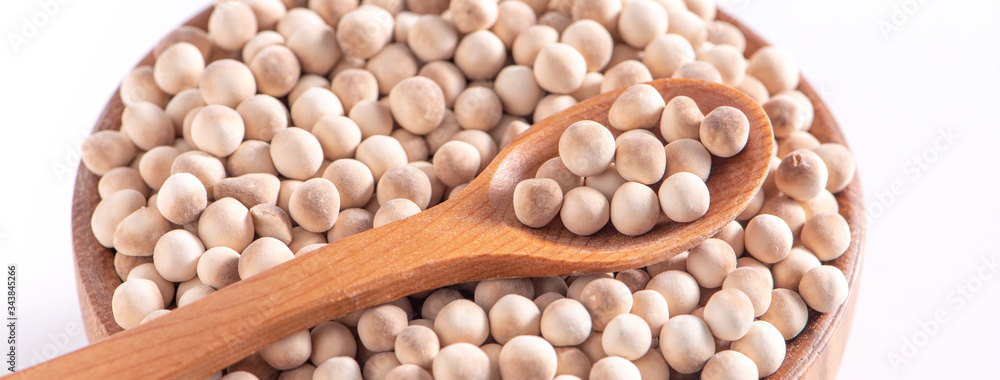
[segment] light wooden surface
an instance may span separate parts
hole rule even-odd
[[[836,372],[846,340],[856,298],[864,235],[862,195],[859,182],[856,176],[854,182],[837,198],[841,204],[841,213],[847,218],[852,230],[852,244],[846,255],[832,263],[845,271],[851,285],[851,295],[847,303],[836,312],[824,315],[812,315],[809,324],[800,336],[789,342],[789,354],[783,366],[772,378],[832,378]],[[80,296],[88,337],[95,343],[121,331],[111,316],[110,307],[111,294],[120,281],[114,272],[112,264],[112,252],[98,245],[90,231],[89,222],[94,206],[99,199],[96,193],[97,177],[81,168],[77,181],[73,212],[74,248],[76,252]],[[812,99],[816,107],[816,121],[811,131],[822,141],[834,141],[843,143],[844,139],[830,113],[806,81],[799,88]],[[95,129],[117,129],[120,125],[120,116],[123,108],[116,94],[109,103]],[[111,368],[119,375],[140,375],[130,371],[139,369],[117,365],[115,356],[102,356],[92,364]],[[408,282],[420,287],[434,287],[448,284],[433,285],[438,278],[426,277],[408,279],[403,277],[391,278],[382,277],[382,281],[398,284]],[[718,18],[733,22],[747,34],[749,54],[766,43],[721,12]],[[291,281],[283,294],[301,294],[313,286],[309,278],[301,281]],[[543,261],[534,261],[531,270],[559,266],[562,271],[568,269],[563,264]],[[381,264],[373,262],[367,266],[371,274],[400,264],[392,262]],[[247,328],[259,322],[260,318],[252,311],[239,322]],[[191,20],[188,24],[204,27],[208,15],[208,10]],[[487,232],[479,238],[493,244],[482,248],[496,247],[495,235]],[[379,298],[377,295],[364,295],[353,293],[353,307],[362,304],[361,297]],[[332,270],[344,262],[334,262],[312,269],[316,271]],[[497,275],[512,268],[497,265],[486,269]],[[638,265],[636,261],[615,262],[619,269]],[[268,297],[260,296],[266,301],[277,301],[281,295],[271,291]],[[166,366],[183,366],[179,360],[163,360]],[[456,235],[454,230],[431,239],[447,239]],[[270,335],[256,339],[277,339],[282,333],[270,331]],[[23,373],[41,378],[43,374],[33,370]],[[239,358],[232,350],[225,350],[228,357]],[[353,268],[353,273],[364,274],[364,268]],[[520,165],[521,172],[531,172],[526,165]],[[147,56],[142,64],[151,64],[152,58]],[[309,272],[302,272],[291,277],[306,276]],[[191,315],[184,320],[195,320],[198,316]],[[238,307],[230,301],[223,306]],[[142,361],[161,360],[147,357]],[[43,370],[52,364],[40,365]],[[160,378],[168,373],[156,373]],[[239,300],[239,304],[246,304],[245,300]],[[186,368],[195,371],[203,368]],[[713,177],[718,173],[713,169]]]

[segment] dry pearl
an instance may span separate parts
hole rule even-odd
[[[267,95],[259,94],[246,99],[240,103],[236,110],[243,118],[245,129],[245,139],[252,139],[270,142],[276,133],[288,127],[289,118],[288,111],[282,103],[274,97]]]
[[[646,66],[638,61],[629,59],[619,63],[607,70],[599,92],[604,93],[618,88],[640,83],[648,82],[653,80],[652,75]]]
[[[542,98],[539,102],[531,118],[536,121],[540,121],[545,119],[552,115],[564,110],[578,103],[577,101],[572,95],[563,95],[549,94]]]
[[[797,336],[805,327],[809,318],[808,308],[799,294],[792,290],[786,289],[774,289],[772,292],[772,300],[769,309],[759,319],[766,321],[773,325],[782,335],[785,340],[790,340]]]
[[[501,344],[505,344],[513,338],[522,335],[540,335],[539,329],[541,314],[534,302],[530,299],[516,294],[508,294],[501,298],[490,308],[489,315],[492,336]]]
[[[558,183],[554,180],[546,178],[522,180],[515,188],[513,196],[513,202],[516,215],[521,222],[527,226],[537,228],[545,226],[552,220],[562,207],[563,199],[562,191]]]
[[[452,58],[458,42],[458,34],[450,23],[438,15],[434,14],[427,14],[419,17],[407,33],[407,45],[420,60],[426,62],[437,60],[446,60]]]
[[[666,141],[671,142],[682,139],[691,139],[696,140],[700,139],[700,129],[704,116],[693,99],[685,96],[676,96],[668,102],[663,110],[660,122],[660,131]]]
[[[458,31],[462,33],[468,33],[479,30],[490,28],[497,20],[499,11],[498,5],[495,1],[485,0],[452,0],[448,8],[453,17],[452,21]]]
[[[331,86],[331,90],[341,101],[345,110],[350,111],[354,105],[363,100],[377,100],[379,95],[379,84],[376,78],[371,72],[361,69],[347,69],[339,73],[332,79]]]
[[[666,301],[669,308],[669,315],[674,316],[691,313],[698,305],[700,297],[700,288],[695,278],[685,271],[679,270],[668,270],[653,277],[647,285],[647,289],[656,291],[661,294]]]
[[[304,180],[313,176],[319,169],[323,161],[323,151],[321,145],[314,135],[300,128],[290,127],[275,134],[271,142],[270,152],[276,169],[280,174],[292,179]]]
[[[357,349],[355,338],[347,327],[338,322],[329,321],[321,324],[312,329],[311,336],[312,340],[311,361],[314,363],[322,363],[334,357],[344,356],[353,357],[356,355]]]
[[[138,210],[146,205],[146,201],[142,194],[135,190],[127,189],[115,193],[99,202],[95,208],[91,220],[91,229],[97,241],[103,246],[108,248],[113,247],[113,240],[115,232],[121,222],[134,212]]]
[[[449,141],[440,147],[433,157],[433,161],[435,176],[446,185],[454,187],[464,183],[470,182],[475,176],[479,169],[480,165],[481,155],[477,149],[468,143],[460,141]]]
[[[790,198],[783,194],[772,197],[766,200],[761,209],[759,214],[768,214],[776,216],[783,220],[791,230],[793,236],[797,236],[800,232],[806,220],[805,212],[800,203],[795,200]]]
[[[771,122],[773,131],[776,138],[784,138],[803,128],[804,118],[799,108],[798,102],[792,97],[788,95],[776,95],[761,105]]]
[[[230,3],[226,2],[224,6],[216,7],[209,18],[208,25],[208,35],[215,44],[224,49],[232,51],[238,50],[257,33],[258,26],[256,17],[251,7],[245,3],[240,2]]]
[[[724,84],[733,87],[741,83],[745,76],[747,63],[741,50],[736,47],[729,45],[717,45],[699,56],[700,60],[707,62],[713,65],[718,71]]]
[[[157,57],[153,70],[153,75],[157,85],[167,93],[172,94],[178,94],[185,90],[192,89],[198,87],[199,80],[205,67],[205,61],[200,49],[189,43],[181,42],[172,45]]]
[[[409,364],[403,364],[393,368],[385,374],[384,380],[433,380],[432,374],[425,369],[415,365]]]
[[[672,76],[676,70],[687,63],[693,62],[695,58],[695,52],[690,42],[682,36],[677,34],[667,34],[658,37],[645,46],[642,62],[648,67],[651,74],[654,78],[668,78]]]
[[[799,150],[813,150],[821,145],[818,139],[810,133],[803,131],[795,131],[788,137],[777,140],[777,158],[783,159],[784,158],[793,152]]]
[[[618,29],[621,37],[625,42],[634,47],[640,49],[645,47],[655,38],[665,34],[667,30],[667,14],[665,9],[655,1],[643,0],[631,2],[625,5],[618,19]]]
[[[560,41],[564,44],[571,46],[581,54],[586,63],[586,71],[591,72],[597,72],[605,68],[608,64],[612,56],[614,43],[612,36],[607,30],[598,23],[591,19],[580,19],[567,26],[563,32]]]
[[[604,329],[602,337],[602,345],[605,352],[611,356],[619,356],[629,360],[636,360],[644,356],[650,348],[651,342],[651,336],[649,327],[641,317],[633,314],[621,314],[612,319]]]
[[[374,352],[380,352],[393,350],[397,336],[408,324],[406,313],[400,308],[396,306],[386,304],[368,309],[362,315],[358,323],[358,337],[365,347]]]
[[[678,79],[695,79],[718,83],[723,83],[722,77],[718,70],[710,63],[699,61],[686,63],[675,71],[671,78]]]
[[[828,180],[826,185],[826,189],[833,193],[837,193],[845,189],[852,180],[854,176],[856,165],[854,158],[850,151],[843,145],[832,143],[825,143],[813,149],[814,153],[818,155],[826,165],[828,173]]]
[[[809,270],[802,278],[798,286],[798,290],[804,301],[812,308],[822,313],[827,313],[835,311],[839,306],[845,302],[848,296],[848,283],[842,271],[834,266],[824,265]]]
[[[598,190],[610,201],[619,187],[627,182],[617,171],[616,165],[612,164],[601,174],[594,176],[587,177],[585,180],[585,185]]]
[[[851,232],[850,227],[845,219],[839,213],[822,213],[813,216],[807,220],[802,229],[801,234],[801,239],[803,244],[814,253],[819,260],[824,261],[834,260],[845,253],[851,243]]]
[[[548,305],[542,314],[540,328],[541,335],[555,346],[573,346],[583,343],[590,334],[592,327],[592,320],[586,308],[579,301],[569,298],[564,298],[555,301]]]
[[[625,90],[612,105],[609,112],[609,118],[611,126],[619,130],[646,129],[653,128],[659,122],[665,106],[663,98],[657,90],[649,85],[642,84],[632,86]]]
[[[199,85],[202,95],[206,103],[210,105],[223,105],[230,108],[235,108],[244,100],[256,94],[257,88],[253,73],[244,63],[231,59],[221,59],[206,66],[200,78]]]
[[[398,198],[387,202],[380,207],[373,217],[373,227],[377,228],[390,223],[404,219],[417,214],[421,211],[420,207],[408,199]]]
[[[564,379],[571,378],[580,379],[587,378],[590,372],[591,366],[590,360],[584,352],[578,348],[574,347],[558,347],[555,349],[557,357],[557,370],[555,379]]]
[[[298,58],[303,72],[320,75],[325,75],[330,71],[341,57],[341,50],[338,45],[336,34],[331,26],[323,25],[303,25],[288,37],[287,46]]]
[[[578,89],[582,84],[587,71],[587,63],[579,52],[569,45],[562,43],[552,43],[542,48],[537,55],[533,63],[535,79],[540,87],[546,91],[558,94],[568,94]]]
[[[136,154],[136,147],[126,135],[120,132],[116,131],[105,130],[96,132],[85,139],[80,148],[81,160],[88,169],[95,174],[99,175],[103,175],[114,168],[126,166],[132,161]]]
[[[169,177],[160,189],[157,198],[157,208],[165,218],[175,224],[182,225],[195,221],[208,204],[207,193],[203,185],[194,175],[187,173],[177,173]]]
[[[223,198],[212,203],[205,209],[198,221],[198,234],[207,248],[212,248],[220,246],[225,246],[237,251],[242,251],[252,242],[254,235],[253,222],[248,209],[240,202],[232,198]]]
[[[339,193],[340,197],[341,208],[345,209],[350,208],[362,207],[368,203],[373,193],[375,184],[374,179],[370,170],[364,163],[353,159],[346,158],[337,160],[330,164],[323,173],[323,177],[333,183]]]
[[[770,94],[777,94],[783,91],[798,87],[799,79],[798,65],[794,58],[787,51],[771,46],[767,46],[758,50],[750,57],[747,69],[747,73],[759,79],[767,88]]]
[[[719,239],[712,238],[689,250],[687,262],[687,271],[698,281],[699,285],[705,288],[716,288],[722,285],[724,280],[732,271],[736,269],[736,257],[730,245],[724,241]]]
[[[115,321],[124,329],[130,329],[139,325],[142,320],[149,314],[153,312],[164,308],[164,303],[157,286],[153,281],[142,279],[133,279],[123,283],[115,289],[112,299],[112,310]]]
[[[293,192],[289,202],[290,217],[307,231],[319,233],[328,231],[334,224],[340,211],[340,197],[336,186],[331,182],[323,178],[314,178],[304,182],[300,187]]]
[[[158,146],[171,145],[175,137],[175,129],[169,116],[157,105],[146,102],[139,102],[125,108],[122,114],[122,120],[121,133],[128,137],[136,146],[144,150],[150,150]],[[127,147],[125,152],[131,152]]]
[[[380,7],[371,5],[363,5],[342,16],[337,25],[337,41],[341,49],[348,55],[359,58],[370,58],[376,54],[391,40],[394,27],[394,20],[391,13]]]
[[[704,117],[700,129],[700,139],[705,146],[713,155],[725,158],[734,156],[742,150],[746,144],[749,134],[749,121],[742,111],[732,107],[722,106],[714,110]]]
[[[467,343],[457,343],[443,347],[434,360],[432,367],[432,372],[435,379],[442,380],[490,380],[490,360],[486,353],[477,346]]]
[[[496,93],[491,89],[479,86],[474,86],[466,89],[456,98],[454,105],[454,113],[459,124],[465,129],[487,131],[492,130],[499,122],[503,114],[503,107],[500,99]]]
[[[660,213],[660,204],[654,191],[647,186],[636,182],[627,182],[616,191],[610,203],[610,221],[620,233],[631,236],[638,236],[651,230],[655,225]]]
[[[241,279],[246,279],[294,258],[294,254],[285,244],[278,240],[273,238],[264,237],[258,239],[244,249],[238,263],[238,271]]]
[[[260,92],[271,96],[280,97],[287,95],[297,83],[300,76],[301,70],[298,59],[292,51],[286,47],[279,45],[274,45],[263,48],[250,62],[249,67],[255,78],[257,87]]]
[[[124,105],[129,106],[139,102],[146,101],[162,107],[165,107],[170,99],[169,95],[163,92],[158,86],[155,79],[153,66],[138,66],[123,79],[119,89],[119,95]]]
[[[611,380],[615,379],[622,380],[640,380],[642,377],[640,372],[636,365],[626,359],[615,356],[609,356],[594,363],[593,367],[590,372],[589,379],[594,380]]]
[[[645,269],[652,277],[671,270],[682,271],[686,270],[686,262],[689,252],[684,251],[668,259],[658,263],[647,266]]]
[[[388,170],[379,181],[377,188],[377,196],[380,204],[384,204],[393,199],[402,198],[408,199],[416,204],[422,210],[428,207],[431,195],[431,184],[428,177],[419,169],[409,165],[401,165]]]
[[[694,174],[703,182],[707,180],[710,174],[712,161],[711,155],[699,141],[690,139],[678,139],[672,141],[665,146],[666,164],[666,168],[664,176],[669,178],[675,174],[682,172],[686,172]]]
[[[254,36],[243,48],[241,52],[241,57],[243,62],[252,62],[254,57],[262,50],[268,46],[283,45],[286,43],[286,38],[279,33],[272,30],[263,30]],[[259,1],[273,1],[271,0],[256,0]],[[295,78],[296,83],[299,78]]]
[[[600,174],[608,168],[614,158],[615,150],[615,139],[609,130],[602,125],[594,121],[584,120],[572,124],[563,132],[559,142],[559,154],[566,167],[576,175],[585,177]]]
[[[172,229],[169,221],[164,218],[155,207],[141,207],[120,221],[113,235],[113,245],[118,253],[134,256],[151,256],[157,240],[166,233]]]
[[[224,157],[234,153],[243,140],[245,132],[245,126],[242,118],[238,112],[226,106],[220,105],[210,105],[201,109],[194,118],[191,129],[192,140],[200,149],[217,157]]]
[[[296,368],[302,365],[309,359],[311,352],[311,342],[309,330],[301,330],[284,338],[261,349],[259,352],[264,361],[274,368],[280,370],[288,370]]]
[[[533,66],[539,51],[546,45],[557,42],[559,38],[559,33],[551,27],[544,25],[533,25],[520,32],[515,39],[511,48],[512,57],[516,64],[530,67]]]
[[[240,279],[238,272],[238,265],[240,254],[228,247],[215,247],[204,252],[197,262],[196,270],[198,278],[206,285],[219,289],[234,283]]]
[[[535,12],[530,5],[524,2],[500,2],[498,9],[498,14],[496,23],[491,29],[504,43],[509,50],[511,48],[516,37],[525,29],[537,22],[537,17]]]
[[[462,38],[457,47],[455,53],[454,61],[468,79],[473,80],[491,79],[504,67],[507,50],[503,42],[490,31],[480,30],[471,33]]]
[[[179,93],[171,99],[164,109],[167,116],[172,120],[175,130],[175,137],[183,137],[183,124],[184,120],[191,111],[197,108],[206,106],[206,105],[199,89],[188,89]]]
[[[291,117],[294,125],[300,128],[311,132],[316,122],[325,117],[330,116],[340,116],[344,115],[344,109],[342,104],[335,94],[325,88],[310,88],[300,95],[298,99],[291,105]]]
[[[639,317],[644,321],[649,328],[652,337],[658,337],[660,333],[662,326],[669,318],[669,309],[666,301],[661,294],[653,290],[639,290],[633,294],[633,305],[630,313]]]
[[[407,159],[406,152],[396,139],[388,136],[376,135],[364,139],[358,147],[356,152],[355,159],[366,165],[370,169],[374,182],[380,180],[383,174],[393,167],[407,164]],[[478,158],[478,152],[474,155]]]
[[[355,359],[351,357],[342,356],[328,359],[317,366],[313,376],[313,380],[359,380],[363,379],[360,367]]]
[[[748,380],[757,379],[758,377],[756,364],[745,355],[737,351],[725,350],[717,353],[706,363],[701,375],[704,380],[720,380],[724,379],[739,380]]]
[[[754,308],[749,298],[741,291],[737,289],[724,289],[717,292],[710,298],[705,307],[704,318],[715,337],[728,341],[734,341],[743,337],[750,329],[754,319]]]
[[[471,301],[464,299],[457,299],[447,304],[439,311],[434,320],[434,330],[438,335],[443,346],[447,346],[457,343],[467,343],[481,345],[488,337],[490,328],[487,314],[480,306]]]
[[[200,258],[205,251],[205,247],[197,236],[185,230],[173,230],[163,235],[157,242],[153,253],[154,265],[163,278],[172,282],[182,282],[194,278],[197,273],[197,265]]]
[[[707,324],[699,318],[691,315],[680,315],[670,319],[663,327],[659,338],[660,349],[670,367],[683,374],[689,374],[701,370],[705,364],[715,353],[715,341]]]
[[[157,271],[153,263],[149,262],[138,265],[131,270],[125,280],[140,279],[144,279],[152,281],[157,286],[159,293],[164,305],[169,305],[174,298],[176,289],[177,298],[184,292],[184,287],[179,285],[175,288],[175,284],[163,278]]]
[[[740,352],[745,355],[755,363],[758,370],[757,376],[760,378],[768,376],[774,373],[780,366],[784,360],[786,352],[786,347],[784,339],[779,331],[767,321],[755,321],[747,334],[742,338],[732,343],[731,350]]]
[[[613,279],[602,278],[592,281],[586,285],[580,295],[580,302],[589,310],[593,323],[593,329],[596,331],[603,331],[606,325],[615,317],[619,315],[628,313],[632,306],[632,296],[627,286],[623,283]]]
[[[779,217],[767,214],[762,214],[753,218],[748,224],[745,231],[745,248],[755,258],[766,264],[772,264],[782,260],[788,255],[793,244],[793,235],[787,224]]]
[[[776,185],[781,192],[796,200],[807,201],[816,197],[826,188],[828,177],[827,166],[819,156],[808,150],[796,150],[785,157],[781,162],[776,175]]]
[[[550,379],[555,376],[557,368],[557,355],[551,344],[540,337],[527,335],[513,338],[503,346],[498,359],[501,376],[505,378],[518,379]]]
[[[756,268],[739,267],[727,276],[723,284],[723,289],[733,289],[742,291],[749,299],[753,306],[753,314],[755,317],[763,314],[767,311],[771,301],[771,291],[773,288],[773,281],[767,271]]]
[[[774,280],[774,287],[779,288],[797,290],[802,276],[811,269],[822,265],[819,259],[811,252],[807,249],[800,247],[796,247],[792,249],[787,257],[781,261],[773,265],[771,270]]]
[[[687,172],[681,172],[672,175],[664,180],[659,190],[659,199],[660,205],[667,217],[674,221],[684,223],[691,222],[700,218],[708,211],[710,204],[710,194],[706,185],[697,175]]]
[[[179,150],[171,146],[158,146],[142,155],[138,160],[138,168],[140,175],[146,184],[154,190],[159,190],[170,175],[170,168],[177,157],[181,154]]]
[[[434,61],[426,64],[419,70],[418,75],[430,79],[439,85],[442,91],[445,99],[445,103],[447,107],[452,107],[457,96],[465,89],[467,85],[465,75],[455,64],[449,61]]]
[[[594,234],[605,226],[610,218],[610,204],[607,197],[599,191],[590,187],[576,187],[565,194],[560,214],[564,226],[575,234],[583,236]]]
[[[440,342],[434,330],[425,326],[415,325],[410,325],[399,332],[394,343],[394,351],[397,358],[402,364],[413,364],[425,368],[430,368],[434,358],[438,353],[440,349]]]

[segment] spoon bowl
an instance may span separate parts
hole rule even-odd
[[[734,89],[704,81],[663,79],[649,82],[668,100],[681,94],[693,98],[706,114],[718,106],[732,106],[744,112],[750,123],[749,140],[741,153],[729,158],[713,158],[712,172],[707,183],[712,200],[707,214],[693,223],[672,223],[662,216],[652,231],[636,237],[621,235],[610,224],[592,236],[575,236],[557,221],[537,230],[519,224],[512,207],[513,189],[520,180],[531,178],[542,163],[558,154],[558,141],[563,131],[573,122],[590,119],[608,126],[608,110],[625,88],[591,98],[538,123],[499,154],[483,172],[453,199],[406,219],[332,243],[327,246],[222,289],[193,304],[175,310],[165,316],[14,376],[49,378],[105,378],[114,374],[135,378],[203,378],[292,333],[345,314],[411,294],[461,282],[504,277],[532,277],[604,272],[640,267],[662,261],[706,240],[735,218],[744,209],[764,181],[772,154],[773,134],[765,112],[747,96]]]

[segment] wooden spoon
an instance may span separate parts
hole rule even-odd
[[[511,207],[513,189],[521,179],[531,178],[542,163],[558,154],[558,139],[572,122],[589,119],[608,125],[608,109],[624,88],[589,99],[538,123],[498,155],[486,169],[455,198],[409,218],[337,242],[248,279],[236,283],[158,319],[53,360],[14,374],[11,378],[78,379],[137,378],[203,378],[288,335],[358,309],[380,304],[414,293],[468,281],[508,277],[531,277],[606,272],[640,267],[662,261],[701,243],[737,217],[762,185],[772,156],[773,136],[769,121],[760,106],[739,91],[717,84],[702,81],[661,79],[650,83],[668,100],[681,94],[693,98],[705,114],[723,104],[743,110],[750,122],[749,142],[741,153],[725,160],[714,156],[711,175],[707,183],[712,199],[708,213],[697,221],[685,224],[669,222],[663,216],[651,232],[635,237],[622,236],[610,224],[593,236],[579,237],[566,230],[557,218],[546,228],[534,229],[520,225]]]

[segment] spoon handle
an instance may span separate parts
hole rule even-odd
[[[12,375],[9,379],[98,379],[121,378],[144,379],[177,378],[193,379],[204,378],[221,369],[286,336],[355,310],[383,303],[419,291],[432,289],[488,275],[497,275],[505,268],[475,257],[472,247],[482,247],[486,223],[473,219],[484,214],[449,208],[487,209],[467,198],[462,202],[450,202],[405,220],[340,241],[250,278],[226,287],[190,305],[177,309],[162,317],[69,354]],[[466,212],[461,223],[449,219],[456,212]]]

